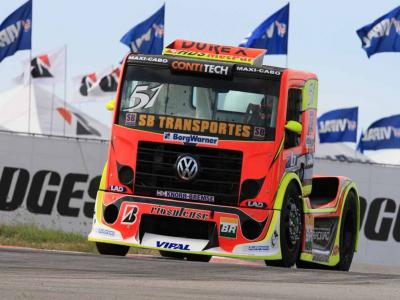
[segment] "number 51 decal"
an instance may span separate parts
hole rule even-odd
[[[154,87],[150,89],[149,90],[149,85],[137,85],[132,92],[130,96],[130,102],[135,104],[131,106],[124,109],[125,111],[133,109],[149,108],[153,106],[156,99],[160,91],[163,86],[163,84]]]

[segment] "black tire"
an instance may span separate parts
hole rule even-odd
[[[338,264],[334,267],[335,270],[344,271],[349,271],[353,258],[354,254],[357,235],[357,207],[356,196],[354,192],[350,191],[347,196],[344,207],[342,215],[340,237],[339,246],[340,260]]]
[[[297,188],[294,184],[290,184],[287,189],[284,198],[281,212],[280,227],[280,236],[279,236],[281,248],[282,258],[281,260],[266,260],[265,262],[268,266],[285,267],[289,268],[294,265],[299,255],[303,231],[303,212],[300,194]]]
[[[179,259],[183,260],[185,256],[185,254],[183,253],[174,252],[159,250],[159,252],[162,257],[175,259]]]
[[[112,244],[97,242],[96,241],[96,246],[99,253],[99,254],[104,255],[124,256],[128,253],[130,247],[128,246]]]
[[[322,265],[315,263],[298,260],[296,263],[297,268],[312,269],[335,270],[344,271],[348,271],[350,268],[354,254],[355,248],[357,224],[356,225],[357,220],[356,209],[357,209],[356,196],[354,192],[350,191],[345,201],[341,222],[341,228],[339,244],[340,260],[338,264],[334,267]]]
[[[205,262],[209,262],[211,260],[211,256],[207,255],[193,254],[186,254],[186,257],[188,261],[192,261]]]

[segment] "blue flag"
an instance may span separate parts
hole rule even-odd
[[[32,1],[30,0],[20,7],[5,19],[1,25],[0,23],[0,62],[5,58],[12,55],[19,50],[31,49],[32,16]]]
[[[340,109],[331,111],[324,114],[318,118],[318,127],[320,143],[350,142],[356,142],[357,140],[358,107],[354,107],[352,108]]]
[[[288,37],[289,21],[289,4],[288,4],[267,19],[254,30],[249,36],[245,38],[243,42],[238,45],[241,47],[266,49],[266,55],[273,54],[287,54]]]
[[[358,148],[361,152],[364,150],[374,150],[394,148],[400,148],[400,114],[380,119],[371,124],[360,140]]]
[[[372,23],[365,26],[358,30],[357,29],[357,33],[362,42],[362,47],[366,52],[369,58],[373,54],[381,52],[400,52],[400,6],[381,17]]]
[[[131,51],[146,54],[161,54],[163,49],[164,39],[164,23],[165,5],[163,5],[157,12],[147,19],[134,27],[123,36],[120,41],[124,44],[131,48]]]

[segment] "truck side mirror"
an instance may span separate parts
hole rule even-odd
[[[284,127],[287,130],[291,132],[293,132],[299,135],[301,134],[302,130],[302,124],[296,121],[291,120],[289,121],[288,121]]]
[[[113,111],[115,107],[115,99],[111,99],[113,100],[108,101],[106,105],[106,109],[110,111]]]

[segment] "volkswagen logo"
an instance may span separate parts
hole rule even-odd
[[[181,179],[185,181],[189,181],[194,179],[198,173],[199,169],[199,165],[195,158],[189,155],[183,155],[179,156],[176,162],[176,170],[178,175]]]

